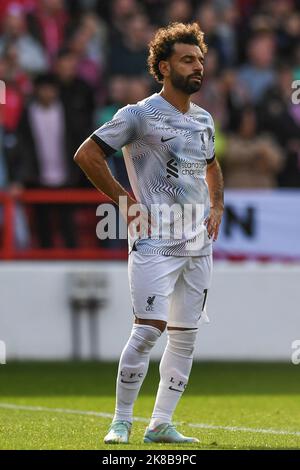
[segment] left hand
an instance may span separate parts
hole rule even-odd
[[[213,238],[213,241],[216,241],[218,236],[219,228],[221,221],[224,209],[223,205],[217,207],[211,207],[210,210],[209,216],[205,219],[204,224],[206,227],[209,238]]]

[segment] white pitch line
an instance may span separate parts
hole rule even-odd
[[[190,427],[195,428],[214,430],[221,430],[233,432],[238,432],[259,433],[266,434],[279,435],[300,436],[300,431],[293,431],[270,429],[240,427],[213,425],[202,423],[185,423],[177,422],[176,425],[184,424]],[[5,403],[0,403],[0,408],[5,409],[19,410],[28,411],[37,411],[68,414],[73,414],[87,416],[92,416],[112,419],[114,414],[91,411],[86,411],[73,409],[55,408],[51,408],[40,406],[30,406],[20,405]],[[135,417],[134,420],[139,422],[148,423],[149,419],[141,417]]]
[[[114,415],[109,413],[105,413],[92,411],[86,411],[73,409],[57,408],[51,408],[40,406],[29,406],[12,404],[4,403],[0,403],[0,408],[4,409],[8,409],[28,411],[37,411],[50,412],[68,414],[74,414],[88,416],[93,416],[112,419]],[[134,418],[135,422],[136,421],[148,423],[149,421],[148,419],[139,417]]]

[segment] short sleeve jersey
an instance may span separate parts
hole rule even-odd
[[[208,237],[204,222],[209,212],[210,203],[206,175],[207,164],[215,159],[214,142],[214,124],[210,114],[192,102],[187,113],[182,113],[159,94],[156,93],[134,105],[125,106],[116,113],[112,120],[106,123],[92,134],[91,138],[98,143],[105,153],[109,155],[122,148],[130,183],[137,201],[145,205],[155,218],[158,232],[156,237],[141,237],[137,240],[129,240],[130,249],[135,243],[135,249],[146,254],[158,254],[178,256],[204,256],[211,253],[211,241]]]

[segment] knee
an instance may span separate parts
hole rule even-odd
[[[179,356],[187,358],[192,358],[193,356],[196,340],[198,329],[191,330],[168,330],[168,346],[170,351]]]
[[[161,331],[157,328],[150,325],[140,325],[134,324],[131,336],[130,341],[131,346],[137,351],[142,354],[148,354],[154,346],[157,340],[161,335]]]

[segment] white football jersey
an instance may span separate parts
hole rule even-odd
[[[134,243],[136,251],[146,254],[157,254],[179,256],[203,256],[211,253],[211,241],[208,237],[206,229],[203,223],[209,212],[210,203],[206,175],[207,164],[215,159],[214,144],[214,125],[211,115],[200,107],[191,102],[188,112],[182,113],[159,94],[156,93],[134,105],[125,106],[116,113],[112,120],[106,123],[92,134],[91,138],[98,143],[105,153],[109,155],[122,148],[130,183],[136,199],[147,207],[156,220],[158,232],[155,236],[140,238],[136,241],[129,239],[130,249]],[[160,208],[173,207],[172,216]]]

